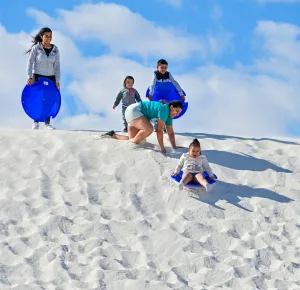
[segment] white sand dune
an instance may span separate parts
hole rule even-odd
[[[125,142],[108,139],[97,140],[100,134],[95,132],[37,131],[10,131],[0,130],[0,289],[51,289],[154,290],[185,289],[300,289],[300,140],[284,139],[260,139],[202,134],[177,134],[178,144],[186,148],[194,136],[199,138],[202,148],[219,180],[211,194],[201,191],[197,195],[186,190],[180,191],[169,178],[185,148],[174,150],[169,149],[167,158],[145,144],[145,149],[132,147]],[[155,144],[154,134],[147,141]]]

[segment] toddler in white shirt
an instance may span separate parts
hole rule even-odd
[[[183,171],[182,179],[179,184],[179,189],[182,190],[184,186],[190,182],[198,183],[205,187],[207,192],[211,191],[211,186],[202,174],[205,170],[209,176],[211,180],[216,180],[205,155],[201,155],[201,150],[200,143],[198,139],[194,139],[190,145],[189,144],[188,153],[184,153],[181,157],[173,175],[174,176],[178,175],[181,170]]]

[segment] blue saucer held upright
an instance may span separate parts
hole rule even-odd
[[[36,82],[31,85],[26,85],[23,90],[21,100],[23,108],[27,115],[34,120],[42,122],[45,122],[47,118],[51,117],[54,118],[56,117],[60,109],[61,105],[61,96],[60,92],[57,88],[55,83],[49,79],[40,77],[37,82]]]

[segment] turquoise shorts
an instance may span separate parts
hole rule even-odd
[[[130,126],[130,122],[142,116],[144,116],[139,105],[139,103],[135,103],[130,105],[129,105],[125,111],[125,118],[129,126]]]

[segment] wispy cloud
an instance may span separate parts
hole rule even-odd
[[[263,43],[262,50],[270,60],[280,60],[284,62],[288,62],[292,66],[300,66],[300,57],[299,53],[300,49],[300,27],[286,23],[278,23],[271,21],[260,21],[255,30],[255,35],[263,39]],[[278,67],[278,68],[280,72],[280,67]]]
[[[211,13],[211,18],[216,21],[220,19],[221,19],[223,13],[222,9],[223,8],[219,5],[216,4],[212,6]]]
[[[182,4],[183,0],[164,0],[162,1],[170,5],[178,8],[182,6]]]
[[[30,9],[29,13],[36,18],[39,23],[44,24],[46,19],[48,24],[57,29],[73,36],[79,40],[85,40],[96,39],[108,47],[112,53],[125,55],[132,54],[144,57],[159,57],[163,54],[166,58],[180,60],[193,57],[202,58],[213,55],[214,50],[211,49],[209,40],[204,36],[189,35],[186,31],[176,31],[158,25],[142,17],[141,15],[134,13],[124,6],[113,4],[100,3],[98,4],[86,4],[78,6],[73,10],[58,10],[58,18],[51,18],[41,11]],[[212,42],[216,43],[219,39],[217,38]],[[212,36],[209,36],[210,42]]]

